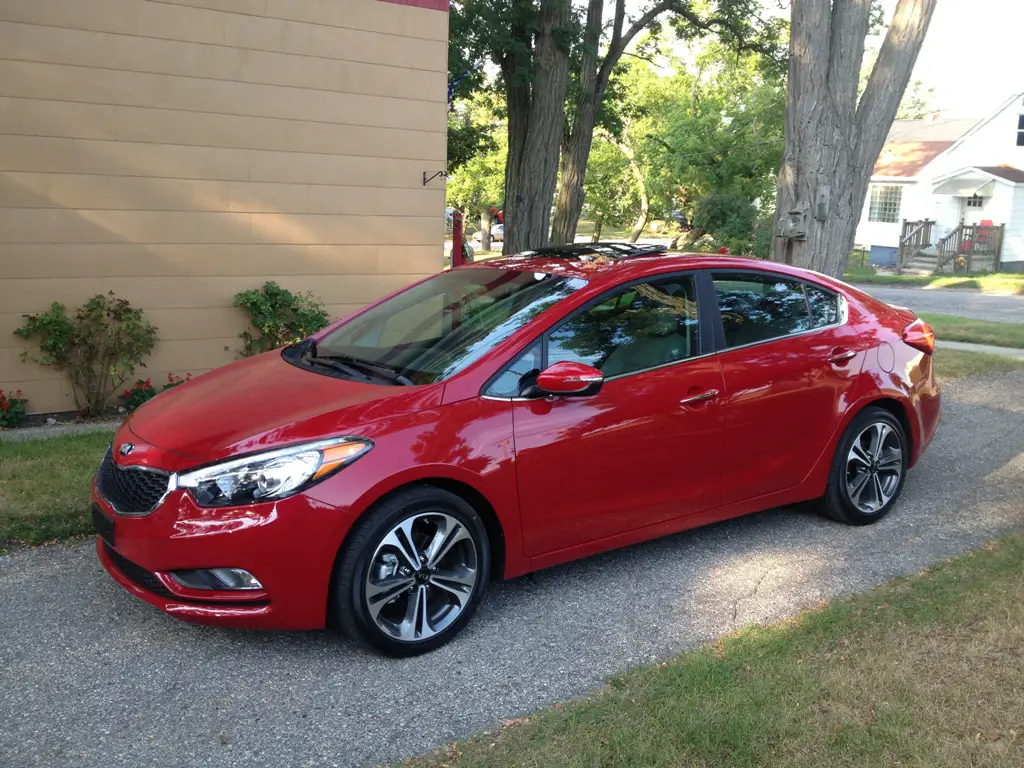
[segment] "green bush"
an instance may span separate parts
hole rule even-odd
[[[309,292],[296,295],[272,281],[268,281],[260,289],[240,292],[234,298],[235,305],[244,309],[249,313],[251,326],[259,332],[257,336],[247,329],[239,335],[243,342],[242,356],[248,357],[278,348],[295,342],[326,327],[329,318],[324,305]]]
[[[24,339],[38,338],[39,354],[33,357],[27,350],[22,353],[22,360],[34,362],[61,372],[71,384],[76,405],[83,416],[95,416],[101,414],[109,397],[140,367],[145,367],[144,359],[150,354],[157,341],[156,328],[144,319],[142,311],[111,292],[92,297],[70,317],[62,303],[54,302],[48,311],[35,315],[25,315],[26,323],[14,332]]]
[[[17,390],[6,393],[0,388],[0,429],[14,428],[23,420],[26,414],[26,405],[28,401],[22,397],[22,390]]]
[[[692,226],[714,235],[717,240],[724,241],[732,239],[751,239],[756,218],[756,209],[744,196],[734,193],[725,192],[709,194],[695,204]]]

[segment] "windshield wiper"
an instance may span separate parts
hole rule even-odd
[[[319,360],[331,361],[363,371],[382,379],[406,386],[413,386],[414,382],[391,367],[383,364],[374,363],[347,355],[327,355],[315,358]]]
[[[314,339],[309,341],[300,358],[303,363],[312,366],[317,366],[331,369],[352,378],[359,378],[371,380],[371,376],[362,371],[341,361],[328,357],[323,357],[317,356],[317,345]]]

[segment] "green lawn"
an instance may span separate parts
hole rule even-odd
[[[954,275],[950,274],[925,276],[878,274],[870,267],[856,267],[847,270],[843,278],[849,282],[916,287],[973,289],[984,293],[1024,295],[1024,273],[997,273],[973,275]]]
[[[417,768],[440,767],[590,768],[600,766],[687,768],[776,766],[792,768],[883,766],[1024,766],[1024,570],[1024,536],[997,542],[966,556],[772,627],[749,629],[655,667],[643,668],[612,679],[599,694],[507,723],[503,730],[452,745],[438,754],[406,763]]]
[[[940,382],[971,376],[1002,373],[1015,370],[1024,370],[1024,361],[1002,356],[948,349],[936,349],[933,356],[936,374]]]
[[[1006,323],[978,320],[949,315],[925,313],[919,316],[934,329],[937,339],[966,342],[1024,349],[1024,323]]]
[[[111,439],[111,433],[92,433],[19,442],[0,441],[0,545],[10,542],[31,545],[91,533],[90,500],[91,480]]]

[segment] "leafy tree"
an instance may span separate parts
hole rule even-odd
[[[503,201],[507,150],[505,137],[499,134],[490,150],[474,156],[462,167],[449,177],[447,187],[447,197],[448,205],[472,215],[479,215],[481,223],[481,246],[483,250],[490,250],[490,232],[493,221],[492,207],[501,207]]]
[[[632,41],[644,30],[658,28],[663,21],[671,21],[682,36],[712,32],[736,44],[773,50],[780,22],[759,18],[761,0],[648,0],[634,18],[627,13],[627,0],[607,0],[611,21],[604,24],[605,0],[588,0],[585,16],[575,15],[569,0],[453,0],[451,8],[450,71],[483,71],[482,62],[490,59],[499,69],[499,83],[507,103],[507,134],[508,156],[505,181],[506,253],[543,246],[548,240],[552,199],[558,177],[560,153],[564,158],[554,229],[556,242],[571,240],[582,208],[585,174],[597,119],[615,67]],[[571,79],[573,85],[569,107],[570,125],[566,131],[566,100]],[[473,74],[459,83],[478,82]]]
[[[897,120],[911,120],[927,118],[933,112],[934,88],[925,86],[924,82],[920,80],[914,80],[905,93],[896,116]]]
[[[593,243],[601,240],[603,226],[621,226],[629,221],[638,203],[635,180],[626,157],[618,147],[605,135],[596,138],[589,158],[586,182],[586,213],[594,223]]]
[[[737,49],[760,51],[770,56],[776,54],[781,22],[777,19],[761,19],[761,0],[662,0],[650,3],[635,19],[627,19],[626,0],[614,0],[610,27],[604,23],[605,0],[589,0],[577,56],[573,60],[576,86],[570,110],[571,118],[561,156],[561,173],[551,238],[555,243],[569,242],[573,239],[583,203],[586,168],[596,124],[612,73],[629,45],[645,30],[659,31],[663,21],[668,20],[680,38],[693,39],[713,32],[724,42]]]
[[[791,54],[789,62],[785,149],[778,178],[776,204],[776,238],[772,255],[773,259],[811,268],[837,277],[843,273],[867,192],[871,170],[899,108],[935,8],[936,0],[899,0],[863,93],[858,100],[858,80],[872,18],[872,0],[794,0],[791,7]]]

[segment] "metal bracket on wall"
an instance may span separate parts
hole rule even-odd
[[[434,173],[428,177],[428,172],[424,171],[423,174],[423,186],[425,186],[432,181],[440,177],[446,179],[448,175],[445,171],[439,171]]]

